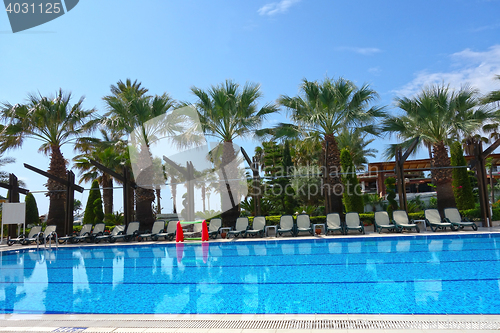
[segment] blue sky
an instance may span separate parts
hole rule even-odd
[[[377,104],[389,106],[389,112],[398,112],[390,106],[395,96],[412,95],[424,85],[443,82],[455,87],[468,83],[484,93],[500,88],[493,78],[500,73],[500,0],[384,1],[360,0],[346,1],[326,0],[230,1],[94,0],[80,1],[73,10],[50,22],[23,32],[12,34],[6,12],[0,15],[0,73],[1,77],[0,102],[23,103],[30,92],[39,92],[44,95],[53,94],[60,88],[73,93],[75,101],[84,94],[86,107],[105,111],[102,97],[108,94],[110,85],[127,78],[137,79],[154,94],[168,93],[177,100],[194,101],[189,88],[195,86],[206,89],[229,78],[243,84],[248,81],[260,83],[263,94],[262,104],[276,100],[281,94],[296,96],[301,79],[321,80],[326,76],[337,78],[341,76],[358,84],[368,83],[381,95]],[[4,168],[25,181],[31,191],[44,191],[45,179],[22,167],[22,163],[28,163],[42,169],[48,169],[48,158],[37,151],[39,142],[27,141],[22,149],[12,150],[3,155],[15,157],[18,162]],[[381,153],[388,142],[386,138],[376,140],[372,147],[380,150],[376,160],[382,160]],[[41,214],[48,210],[48,201],[41,193],[36,195]],[[268,117],[267,126],[286,119],[284,114]],[[249,139],[238,143],[252,152],[256,143]],[[68,160],[75,154],[71,146],[62,151]],[[120,192],[116,190],[115,210],[121,209]],[[172,208],[166,193],[163,201],[167,211]],[[85,202],[86,193],[75,196]]]

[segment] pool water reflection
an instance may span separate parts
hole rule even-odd
[[[367,238],[295,240],[191,244],[164,244],[123,246],[71,247],[48,250],[23,250],[0,253],[0,313],[263,313],[307,313],[442,314],[498,314],[500,307],[500,236],[496,234],[456,235],[449,235]]]

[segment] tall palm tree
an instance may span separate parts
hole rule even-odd
[[[252,134],[259,128],[265,116],[278,110],[277,106],[273,104],[266,104],[259,109],[257,101],[262,97],[260,85],[252,83],[246,83],[242,89],[239,84],[227,79],[224,83],[212,87],[205,91],[196,87],[191,88],[192,92],[198,99],[194,105],[197,110],[204,134],[219,139],[218,153],[213,154],[221,157],[213,159],[218,162],[217,169],[222,169],[231,163],[235,158],[237,153],[233,147],[233,141],[237,138]],[[225,226],[234,226],[236,219],[239,215],[239,198],[234,198],[235,206],[228,200],[222,200],[222,218]],[[237,179],[238,171],[231,168],[226,172],[229,179]],[[226,190],[226,186],[223,182],[219,185],[221,193],[228,192],[228,197],[234,194]],[[240,186],[236,184],[235,188]]]
[[[481,127],[485,122],[496,119],[494,113],[480,106],[476,91],[468,87],[464,87],[457,91],[453,91],[447,86],[442,85],[425,88],[416,96],[411,98],[405,97],[395,99],[398,106],[404,114],[386,118],[383,123],[383,130],[391,134],[396,134],[399,139],[403,140],[401,146],[406,146],[419,136],[421,145],[432,146],[432,164],[434,168],[431,172],[433,181],[437,188],[438,209],[442,210],[447,207],[455,207],[455,201],[451,183],[451,177],[450,160],[448,156],[447,147],[452,141],[467,137],[472,137]]]
[[[377,129],[373,124],[376,118],[385,116],[384,107],[369,106],[377,97],[377,93],[366,84],[359,88],[351,81],[341,78],[335,80],[327,78],[322,82],[303,80],[301,87],[301,95],[295,97],[283,96],[279,97],[279,103],[289,110],[294,124],[281,124],[274,131],[276,137],[293,135],[301,137],[305,140],[313,139],[319,136],[322,142],[322,162],[326,175],[324,187],[328,199],[325,203],[326,212],[342,212],[342,194],[338,190],[341,183],[340,174],[340,151],[336,137],[346,128],[360,127],[364,131],[375,134]]]
[[[84,109],[82,105],[85,98],[80,98],[75,104],[71,105],[71,93],[65,93],[60,89],[55,96],[47,97],[40,95],[29,95],[27,103],[14,105],[4,102],[0,111],[1,118],[6,124],[0,134],[0,152],[4,152],[9,149],[21,147],[25,139],[31,138],[43,142],[38,150],[50,156],[50,164],[48,172],[54,175],[64,179],[67,173],[66,162],[61,151],[62,146],[73,141],[87,131],[95,126],[97,120],[93,118],[94,109]],[[47,224],[56,224],[61,232],[65,229],[64,223],[65,209],[65,186],[53,180],[49,179],[47,183],[48,194],[50,200]]]
[[[126,82],[119,81],[116,86],[111,86],[111,94],[103,98],[107,105],[108,111],[104,117],[104,123],[108,128],[124,135],[129,135],[129,148],[132,147],[131,154],[137,164],[136,170],[141,170],[140,174],[133,174],[138,186],[136,190],[136,218],[140,221],[143,228],[150,229],[155,220],[153,215],[152,204],[155,198],[152,169],[151,167],[153,158],[150,149],[151,145],[168,132],[179,131],[178,120],[166,118],[157,123],[148,122],[156,118],[167,114],[173,107],[175,101],[167,94],[152,96],[145,95],[148,90],[142,87],[140,83],[127,79]]]

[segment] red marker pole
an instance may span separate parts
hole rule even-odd
[[[203,220],[202,225],[202,242],[205,241],[209,241],[209,236],[208,231],[207,224],[205,220]]]
[[[177,222],[176,237],[176,242],[182,242],[184,241],[183,230],[181,226],[181,225],[180,221]]]

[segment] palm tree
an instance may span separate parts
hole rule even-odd
[[[366,140],[367,133],[363,133],[360,129],[356,128],[357,129],[346,129],[341,132],[337,137],[338,146],[341,151],[344,148],[348,148],[351,154],[352,159],[354,164],[357,171],[365,171],[365,165],[369,163],[367,157],[375,157],[378,150],[372,149],[366,147],[376,139],[372,139]]]
[[[500,90],[496,90],[491,92],[481,99],[482,104],[487,104],[494,103],[498,104],[495,106],[500,107]],[[500,80],[500,75],[498,75],[497,74],[496,79]]]
[[[303,80],[301,87],[301,95],[295,97],[283,96],[279,97],[279,103],[288,109],[295,124],[281,124],[274,131],[275,137],[290,136],[294,135],[307,140],[319,137],[322,142],[322,155],[321,159],[326,173],[324,188],[328,199],[325,203],[326,213],[333,212],[342,212],[342,195],[338,190],[341,183],[340,174],[340,151],[337,141],[337,136],[347,128],[359,127],[364,131],[374,134],[378,131],[373,125],[374,120],[385,115],[382,107],[370,106],[378,94],[366,84],[359,88],[352,82],[343,78],[335,80],[327,78],[322,82]]]
[[[129,135],[129,147],[133,147],[130,153],[136,164],[135,170],[141,170],[133,175],[138,186],[136,190],[136,219],[141,222],[141,227],[150,230],[155,220],[153,215],[152,204],[155,199],[152,168],[153,157],[150,151],[150,146],[168,132],[180,131],[177,119],[163,119],[157,123],[148,121],[167,114],[174,106],[174,100],[167,94],[152,96],[147,96],[147,89],[141,87],[141,83],[127,79],[126,82],[119,81],[116,86],[111,86],[111,94],[103,98],[107,105],[108,111],[104,117],[104,124],[109,128],[123,135]]]
[[[420,137],[420,145],[432,146],[432,175],[433,181],[437,188],[438,209],[442,211],[445,207],[455,207],[455,201],[451,183],[451,177],[450,160],[448,156],[447,147],[452,141],[457,140],[461,137],[472,137],[475,132],[479,130],[485,121],[494,120],[495,114],[481,107],[476,91],[468,87],[464,87],[457,91],[453,91],[447,86],[442,85],[425,88],[416,96],[411,98],[404,97],[396,99],[397,106],[405,112],[401,115],[392,116],[385,119],[383,123],[383,130],[391,134],[396,134],[399,139],[403,140],[402,147],[408,146],[415,138]]]
[[[80,138],[75,147],[83,153],[73,157],[74,166],[80,171],[81,177],[79,183],[86,182],[91,182],[96,178],[103,189],[103,197],[104,211],[106,215],[113,213],[113,178],[109,175],[90,163],[91,159],[118,173],[122,172],[123,167],[127,162],[128,155],[126,152],[125,146],[116,133],[110,135],[105,129],[100,130],[103,139],[91,138]]]
[[[2,168],[6,165],[8,164],[15,163],[15,159],[11,157],[2,157],[0,154],[0,168]],[[5,171],[1,170],[0,171],[0,183],[8,183],[9,181],[9,173]],[[25,187],[26,185],[22,180],[18,180],[18,185],[22,187]]]
[[[254,132],[260,125],[265,116],[278,110],[277,106],[273,104],[266,104],[259,109],[257,103],[262,96],[259,84],[247,83],[241,90],[240,85],[230,80],[226,80],[223,84],[213,86],[207,91],[195,87],[191,87],[192,93],[199,99],[194,105],[197,111],[202,126],[202,130],[205,135],[214,137],[220,142],[213,155],[218,157],[213,160],[218,161],[216,166],[219,170],[230,164],[236,158],[236,153],[233,147],[233,142],[236,138],[243,137]],[[234,197],[235,206],[226,200],[222,200],[222,218],[225,226],[234,226],[236,219],[239,215],[239,198]],[[226,174],[229,179],[237,179],[238,171],[230,167]],[[226,192],[229,197],[235,194],[227,190],[224,181],[220,185],[221,194]],[[233,188],[240,186],[236,184]]]
[[[97,120],[93,118],[94,109],[85,110],[82,106],[84,98],[80,98],[76,104],[70,105],[71,93],[65,93],[60,89],[53,98],[40,95],[29,95],[27,103],[14,105],[7,103],[3,104],[0,112],[2,120],[7,123],[0,134],[0,152],[4,152],[9,149],[21,147],[25,139],[32,138],[41,141],[40,151],[50,156],[50,164],[48,172],[54,175],[64,179],[67,173],[66,162],[60,149],[63,145],[71,142],[96,125]],[[47,224],[56,224],[61,232],[65,229],[64,221],[65,211],[65,186],[49,178],[47,185],[50,201]]]

